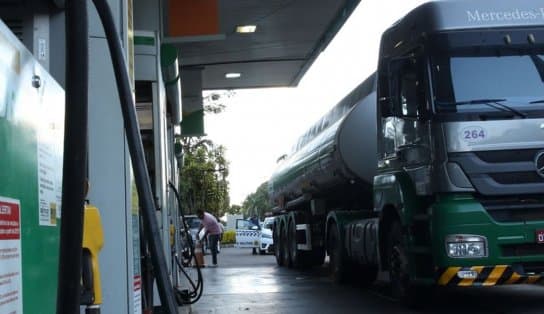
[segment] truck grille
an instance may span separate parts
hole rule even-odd
[[[538,183],[544,183],[544,178],[539,176],[536,172],[514,172],[500,173],[490,174],[490,177],[498,183],[503,184],[515,184]]]
[[[535,161],[536,156],[541,152],[544,152],[544,147],[539,149],[514,150],[496,151],[485,151],[454,153],[449,154],[449,160],[458,164],[463,170],[479,194],[490,196],[495,195],[507,195],[540,194],[544,191],[544,179],[537,172]]]
[[[517,150],[495,151],[479,151],[474,153],[482,160],[489,163],[497,163],[516,162],[533,161],[536,155],[541,149],[528,149],[524,150]]]
[[[502,256],[506,257],[510,257],[531,256],[544,255],[544,244],[528,243],[524,244],[506,245],[501,246]]]
[[[479,200],[489,215],[497,222],[513,222],[536,221],[544,221],[544,201],[533,199],[481,199]]]

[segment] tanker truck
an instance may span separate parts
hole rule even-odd
[[[377,71],[357,87],[303,134],[269,180],[269,193],[276,215],[274,230],[275,255],[278,265],[289,267],[309,267],[323,264],[327,254],[332,278],[340,282],[351,277],[362,283],[371,284],[378,275],[389,280],[393,296],[404,301],[413,300],[418,287],[447,286],[485,286],[541,282],[544,269],[544,5],[540,0],[452,1],[428,2],[413,10],[382,34]]]

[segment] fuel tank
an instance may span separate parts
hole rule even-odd
[[[318,121],[303,135],[299,139],[293,147],[291,154],[284,158],[269,180],[269,195],[273,203],[277,205],[309,193],[314,196],[319,195],[323,196],[334,191],[336,197],[341,197],[342,191],[352,191],[351,186],[361,186],[370,191],[377,166],[376,93],[375,75],[373,74],[353,90]]]

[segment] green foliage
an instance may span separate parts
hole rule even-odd
[[[242,205],[242,212],[246,217],[250,217],[254,215],[258,216],[260,220],[263,220],[266,212],[270,212],[273,207],[269,199],[268,192],[268,182],[264,182],[259,186],[255,192],[247,196]]]
[[[229,183],[227,179],[229,173],[228,164],[225,155],[225,148],[222,146],[215,146],[212,141],[206,139],[194,138],[184,138],[182,143],[184,152],[184,164],[180,173],[180,189],[182,197],[182,205],[187,213],[194,213],[199,209],[203,209],[218,217],[222,216],[230,204],[229,193]]]
[[[236,234],[234,230],[228,230],[223,233],[223,238],[222,236],[221,244],[232,244],[236,242]]]
[[[234,204],[229,207],[229,208],[226,212],[229,214],[241,214],[242,212],[242,207],[239,205]]]
[[[208,113],[217,114],[223,112],[226,108],[225,102],[228,102],[228,100],[236,95],[235,91],[231,90],[225,90],[223,91],[204,92],[203,97],[203,105],[204,111]]]

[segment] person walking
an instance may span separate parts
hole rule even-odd
[[[211,250],[212,254],[212,261],[213,267],[217,267],[217,254],[218,242],[221,235],[221,228],[216,218],[212,215],[208,213],[203,210],[197,210],[197,215],[201,221],[199,231],[197,234],[197,238],[201,230],[205,227],[205,233],[203,239],[208,235],[208,245]]]

